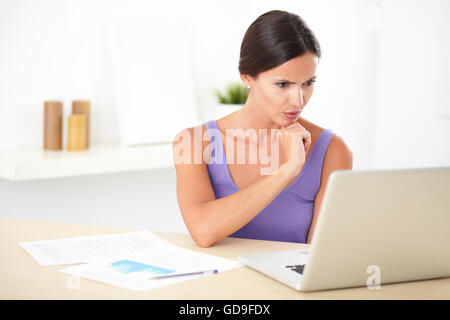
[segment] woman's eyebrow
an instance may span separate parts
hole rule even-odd
[[[276,81],[283,81],[291,84],[295,84],[295,82],[281,78],[276,78]],[[309,80],[305,81],[306,82],[313,80],[314,80],[318,77],[316,76],[311,77]]]

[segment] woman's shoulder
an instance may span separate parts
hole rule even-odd
[[[201,156],[196,155],[205,161],[209,161],[209,154],[207,153],[203,156],[204,151],[210,144],[208,132],[205,123],[203,123],[196,126],[185,128],[179,131],[176,135],[172,142],[173,149],[178,151],[180,149],[185,149],[189,148],[192,158],[197,151]],[[198,146],[202,146],[199,151]],[[205,159],[202,157],[206,157]]]
[[[352,152],[351,151],[348,145],[343,138],[334,133],[333,134],[330,141],[329,148],[330,149],[341,154],[344,153],[348,154]],[[324,130],[324,128],[302,117],[300,117],[297,121],[307,130],[311,133],[312,142],[315,143],[321,134]]]
[[[175,145],[181,142],[188,140],[193,144],[202,141],[202,145],[204,146],[209,144],[209,140],[208,131],[206,127],[205,123],[203,123],[196,126],[185,128],[181,130],[178,132],[173,140],[173,145]]]
[[[352,163],[353,155],[352,151],[350,147],[346,142],[343,137],[333,133],[331,140],[327,149],[326,156],[327,162],[335,162],[344,161],[348,167],[348,163]],[[312,138],[313,142],[317,141],[318,137],[320,136],[324,129],[318,125],[311,122],[303,118],[299,118],[298,121],[306,130],[310,131]]]

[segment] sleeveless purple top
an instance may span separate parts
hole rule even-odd
[[[302,170],[295,180],[278,194],[274,200],[254,217],[251,221],[228,237],[306,243],[313,215],[315,197],[320,187],[322,168],[325,154],[333,134],[330,129],[324,129],[318,138]],[[215,119],[205,123],[210,139],[211,158],[207,168],[216,199],[228,196],[240,190],[233,181],[228,168],[222,138]]]

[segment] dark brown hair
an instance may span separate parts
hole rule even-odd
[[[278,10],[272,10],[261,15],[250,25],[245,34],[241,45],[239,67],[238,67],[240,74],[247,74],[255,78],[259,73],[278,66],[289,60],[309,51],[313,53],[319,58],[321,57],[321,51],[320,46],[315,36],[304,21],[297,15],[289,12]]]

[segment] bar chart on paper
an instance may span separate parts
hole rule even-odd
[[[123,274],[136,273],[134,272],[145,273],[150,273],[154,275],[166,275],[175,272],[175,270],[159,267],[130,260],[125,259],[110,263],[110,267]]]

